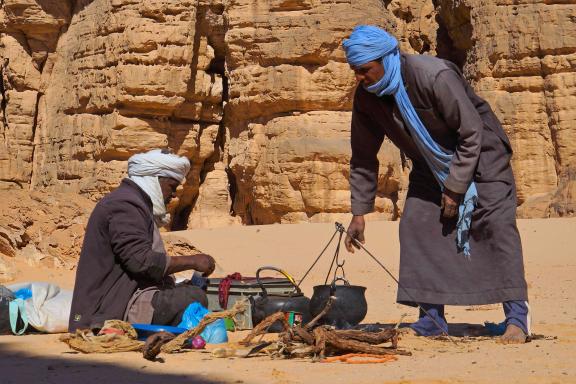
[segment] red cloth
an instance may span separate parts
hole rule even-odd
[[[237,272],[226,276],[219,284],[218,292],[219,298],[219,303],[222,309],[227,309],[229,293],[230,287],[233,280],[242,280],[242,275]]]

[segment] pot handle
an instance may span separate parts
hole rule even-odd
[[[348,280],[342,277],[335,277],[333,281],[330,286],[330,295],[333,296],[334,296],[336,289],[336,282],[339,281],[343,281],[345,286],[349,286],[350,284]]]
[[[287,278],[291,284],[295,287],[296,291],[297,294],[301,294],[301,290],[300,289],[297,285],[293,277],[285,271],[281,269],[271,266],[264,266],[259,268],[256,272],[256,280],[263,292],[263,297],[267,297],[267,292],[263,284],[260,279],[260,272],[264,270],[272,270],[277,272],[281,274]]]

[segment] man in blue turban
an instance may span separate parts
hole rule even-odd
[[[527,296],[521,244],[516,224],[516,194],[514,178],[510,164],[512,149],[504,130],[487,102],[475,94],[455,64],[429,55],[413,55],[400,53],[396,38],[376,26],[358,26],[343,43],[346,56],[359,84],[354,97],[351,134],[352,153],[350,181],[353,217],[347,233],[364,243],[365,215],[373,210],[378,178],[377,154],[385,136],[413,161],[408,192],[400,224],[400,283],[404,289],[398,290],[397,302],[409,305],[418,305],[422,308],[419,320],[410,326],[419,334],[428,336],[448,332],[443,305],[473,305],[503,303],[506,330],[500,341],[507,343],[525,342],[530,333]],[[348,235],[346,246],[351,253],[356,245]]]

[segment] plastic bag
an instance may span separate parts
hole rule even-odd
[[[28,282],[6,286],[14,293],[16,297],[29,297],[23,301],[26,316],[30,325],[39,331],[49,333],[58,333],[67,332],[72,300],[72,291],[68,290],[63,290],[58,286],[54,284],[42,282]]]
[[[9,307],[10,309],[10,304],[15,298],[13,292],[0,284],[0,335],[7,334],[11,334],[12,330],[11,329],[10,314]]]
[[[32,297],[32,292],[31,285],[24,288],[19,289],[19,290],[14,292],[15,299],[16,298],[23,300],[26,300]]]
[[[215,344],[226,343],[228,340],[225,324],[223,319],[219,319],[208,325],[202,333],[200,334],[207,344]],[[190,329],[197,326],[204,316],[211,312],[196,301],[187,307],[182,317],[182,320],[178,327],[183,328]]]

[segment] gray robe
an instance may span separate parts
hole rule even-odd
[[[472,179],[476,184],[480,200],[473,216],[470,234],[471,260],[466,259],[462,253],[457,253],[455,220],[442,220],[440,211],[441,191],[439,185],[413,142],[392,96],[377,97],[358,86],[355,94],[351,133],[352,153],[350,178],[352,209],[353,215],[362,215],[373,211],[377,186],[378,164],[377,155],[385,135],[413,161],[408,193],[400,223],[400,283],[408,293],[399,288],[397,302],[413,305],[414,301],[421,303],[458,305],[479,305],[514,300],[527,300],[527,294],[520,238],[516,225],[516,190],[510,162],[512,151],[508,138],[487,102],[476,95],[454,64],[431,56],[402,54],[402,75],[410,100],[433,139],[446,150],[456,151],[445,186],[456,193],[464,193]]]

